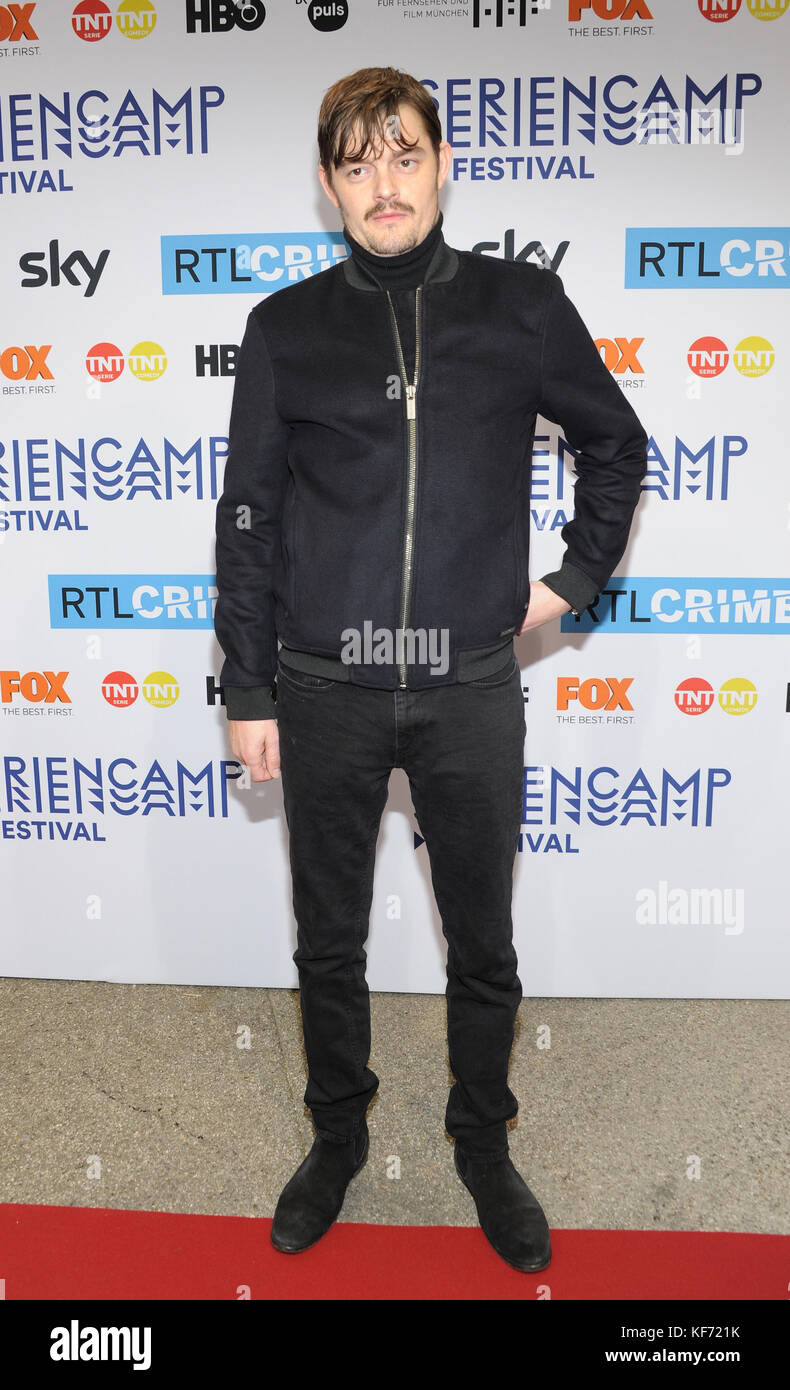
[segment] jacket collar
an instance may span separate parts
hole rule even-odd
[[[423,283],[449,281],[454,277],[458,269],[459,261],[458,253],[446,243],[442,234],[440,234],[434,253],[428,265]],[[347,283],[357,289],[383,293],[382,287],[369,271],[353,255],[349,255],[341,264]]]

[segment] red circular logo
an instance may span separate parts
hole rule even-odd
[[[701,337],[692,344],[687,353],[687,361],[690,368],[696,375],[705,378],[716,377],[724,371],[729,361],[729,352],[725,343],[720,339],[713,337]]]
[[[738,13],[742,0],[698,0],[698,6],[701,14],[708,20],[716,23],[729,21]]]
[[[714,700],[714,691],[712,685],[705,679],[698,677],[690,677],[681,682],[676,688],[674,696],[676,706],[682,713],[693,716],[703,714],[711,708]]]
[[[108,382],[116,380],[124,370],[124,359],[122,351],[114,344],[107,342],[99,342],[92,347],[86,355],[86,371],[99,382]]]
[[[123,671],[117,670],[107,674],[102,683],[102,693],[106,701],[117,708],[125,708],[134,703],[139,693],[138,683],[130,673]]]

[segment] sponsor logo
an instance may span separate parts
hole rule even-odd
[[[753,377],[765,375],[775,363],[775,352],[773,346],[767,339],[755,335],[742,339],[732,353],[733,364],[742,376]],[[730,355],[726,343],[715,337],[704,337],[696,340],[688,350],[687,361],[690,368],[699,377],[712,378],[722,374],[730,361]]]
[[[627,228],[626,233],[625,288],[674,288],[678,287],[774,289],[789,287],[790,227],[727,228]]]
[[[197,32],[206,33],[227,33],[235,28],[247,32],[252,32],[261,27],[266,17],[266,10],[262,0],[231,0],[186,0],[186,33],[193,34]]]
[[[708,712],[713,706],[715,695],[713,686],[702,677],[693,677],[680,682],[676,688],[674,696],[676,707],[685,715],[696,716]],[[734,677],[724,682],[718,691],[718,704],[724,712],[731,715],[740,715],[750,712],[756,704],[758,696],[756,687],[748,678]]]
[[[341,233],[308,232],[300,234],[268,233],[204,236],[161,236],[162,292],[166,295],[252,293],[260,296],[317,274],[347,257],[348,247]]]
[[[170,628],[197,629],[212,628],[217,594],[215,576],[203,575],[49,575],[50,627],[55,628],[132,628],[137,629]]]
[[[35,3],[8,3],[0,6],[0,42],[7,43],[16,43],[24,39],[37,40],[39,36],[33,27],[32,20],[32,13],[35,8]]]
[[[201,344],[195,346],[195,373],[197,377],[205,377],[207,374],[212,377],[226,377],[235,376],[237,355],[239,350],[239,344]]]
[[[691,632],[699,634],[728,633],[774,635],[790,633],[790,579],[760,578],[639,577],[629,578],[615,576],[579,618],[571,613],[561,616],[561,632],[647,633],[651,634]]]
[[[84,294],[86,298],[94,294],[110,253],[108,248],[101,251],[94,266],[83,250],[73,251],[62,260],[57,239],[49,242],[48,251],[28,252],[20,257],[19,264],[21,269],[30,273],[20,281],[22,287],[43,287],[49,283],[53,288],[58,286],[62,279],[72,286],[79,287],[84,283]],[[81,267],[83,274],[78,276],[76,267]],[[46,262],[48,257],[49,264],[39,266],[37,262]]]
[[[568,240],[560,241],[554,253],[548,252],[541,241],[531,240],[524,244],[518,252],[515,249],[515,229],[506,229],[502,242],[486,241],[478,242],[471,248],[473,252],[484,254],[489,252],[496,254],[502,248],[502,259],[512,261],[530,261],[534,256],[534,261],[539,267],[552,269],[556,272],[563,260],[570,244]]]
[[[101,686],[102,694],[108,703],[117,708],[128,708],[138,699],[139,689],[136,679],[130,673],[120,670],[116,670],[109,673],[104,679]]]
[[[12,705],[18,695],[24,701],[34,705],[71,705],[71,699],[64,687],[69,671],[30,671],[23,673],[17,670],[2,670],[0,674],[0,702],[4,705]]]
[[[80,0],[72,12],[72,29],[76,36],[87,42],[95,42],[107,37],[112,27],[112,13],[108,5],[101,0]],[[116,24],[122,36],[135,40],[147,37],[153,32],[157,21],[156,9],[150,0],[121,0],[115,15]]]
[[[307,11],[309,21],[313,28],[321,32],[332,32],[336,31],[344,26],[348,17],[348,4],[341,0],[308,0]],[[539,2],[548,5],[551,0],[539,0]],[[408,9],[404,14],[409,15]]]
[[[494,0],[493,5],[485,0],[472,0],[472,25],[477,28],[488,24],[499,30],[509,24],[514,27],[523,28],[527,22],[528,15],[536,16],[551,8],[551,0],[517,0],[517,4],[512,0]]]
[[[144,697],[154,708],[166,708],[172,706],[179,697],[179,685],[175,678],[168,672],[159,670],[151,673],[142,681],[142,688]]]
[[[53,374],[47,364],[46,359],[52,348],[52,344],[37,346],[28,344],[24,346],[10,346],[0,351],[0,373],[9,380],[14,382],[25,381],[30,382],[40,379],[53,380]]]
[[[596,677],[587,678],[582,681],[577,676],[557,678],[557,699],[556,706],[558,710],[567,710],[572,701],[576,701],[588,710],[625,710],[632,711],[633,707],[627,694],[634,678]]]
[[[86,371],[93,378],[103,384],[117,380],[124,368],[124,358],[120,349],[114,344],[107,342],[101,342],[94,345],[86,355],[85,362]],[[134,376],[143,381],[158,380],[167,368],[167,359],[164,349],[158,344],[151,341],[141,341],[132,348],[128,355],[129,369]]]
[[[635,19],[653,20],[653,16],[645,0],[569,0],[568,17],[570,22],[577,23],[591,15],[602,21],[631,21]]]
[[[715,23],[726,22],[734,18],[741,8],[741,0],[698,0],[698,9],[705,19]],[[746,0],[746,8],[753,17],[763,21],[771,21],[783,16],[790,5],[790,0]]]

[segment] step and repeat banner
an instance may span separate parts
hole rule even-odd
[[[328,3],[197,0],[41,0],[0,6],[0,205],[3,221],[0,351],[0,554],[2,585],[0,846],[5,864],[0,973],[11,976],[293,987],[295,936],[281,783],[252,785],[229,751],[215,637],[214,507],[222,486],[236,355],[250,307],[349,254],[338,216],[317,182],[316,122],[322,94],[333,82],[363,66],[395,65],[419,78],[435,100],[454,163],[440,196],[449,245],[555,269],[650,437],[648,473],[626,556],[593,609],[517,639],[527,717],[522,824],[512,908],[524,994],[536,996],[785,997],[788,980],[786,862],[790,654],[790,499],[785,431],[790,353],[790,205],[786,151],[789,0],[332,0]],[[445,989],[442,931],[404,772],[395,771],[381,828],[368,947],[371,988],[441,993]],[[573,456],[560,427],[538,420],[532,474],[532,578],[560,565],[560,529],[573,514]]]

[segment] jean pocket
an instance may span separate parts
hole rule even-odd
[[[286,666],[279,661],[277,671],[277,679],[283,679],[286,685],[290,685],[300,690],[319,691],[331,688],[338,684],[336,680]]]
[[[505,684],[513,675],[518,667],[518,663],[514,654],[507,665],[499,670],[485,677],[464,682],[468,686],[481,689],[494,688]]]

